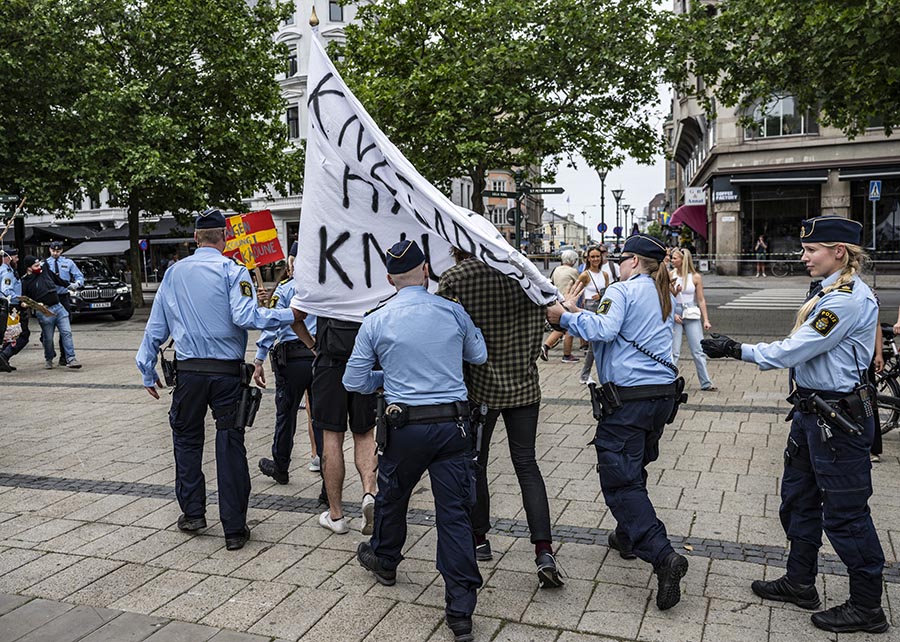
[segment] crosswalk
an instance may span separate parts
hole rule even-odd
[[[803,304],[807,293],[807,289],[789,288],[764,288],[739,297],[718,307],[725,309],[764,310],[797,310]]]

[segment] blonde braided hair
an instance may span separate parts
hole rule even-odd
[[[793,328],[788,335],[791,336],[803,326],[820,298],[825,295],[850,283],[856,275],[860,274],[868,261],[868,256],[859,245],[833,242],[829,243],[819,243],[824,247],[832,248],[842,244],[846,250],[843,258],[840,276],[835,282],[824,288],[820,294],[811,298],[798,310]]]
[[[639,255],[635,255],[639,260],[642,272],[648,274],[654,281],[658,295],[662,312],[662,319],[665,323],[672,311],[671,284],[671,278],[668,270],[664,268],[659,260],[646,257]]]

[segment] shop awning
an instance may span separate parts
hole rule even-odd
[[[707,210],[706,205],[683,205],[674,210],[668,226],[672,227],[686,225],[705,240],[707,239]]]
[[[110,256],[122,254],[129,249],[129,241],[125,240],[103,240],[99,241],[87,241],[73,247],[64,253],[69,256]]]
[[[796,183],[823,183],[827,182],[828,176],[828,169],[812,169],[810,170],[780,171],[761,172],[742,174],[735,174],[730,177],[731,184],[773,184]]]
[[[863,167],[839,168],[839,180],[843,181],[848,180],[864,180],[886,178],[900,177],[900,165],[893,165],[889,166],[875,166]]]

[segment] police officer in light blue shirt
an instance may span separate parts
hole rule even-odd
[[[701,343],[707,355],[714,358],[727,356],[758,364],[761,370],[791,368],[791,394],[788,400],[794,404],[782,478],[780,519],[791,545],[785,575],[773,581],[754,581],[750,588],[761,598],[796,604],[805,609],[817,609],[821,604],[815,582],[823,529],[840,558],[848,567],[850,595],[849,601],[812,615],[812,622],[818,628],[834,632],[885,632],[890,627],[881,605],[884,556],[867,502],[872,492],[869,452],[874,435],[873,389],[866,384],[866,371],[874,352],[878,307],[872,291],[858,276],[865,256],[860,246],[862,225],[843,217],[831,215],[804,220],[801,228],[802,258],[811,276],[823,279],[812,287],[808,299],[798,312],[794,328],[786,339],[772,343],[741,344],[726,336],[716,334]]]
[[[662,263],[667,250],[656,238],[639,234],[627,238],[619,259],[620,281],[609,286],[595,314],[577,309],[574,305],[584,286],[578,283],[563,303],[548,307],[548,321],[559,324],[573,335],[591,341],[601,387],[592,389],[592,395],[602,394],[602,409],[594,441],[598,458],[598,470],[604,499],[617,522],[615,532],[609,535],[609,545],[628,560],[636,556],[653,565],[658,580],[657,605],[663,611],[680,602],[680,581],[687,571],[688,560],[674,551],[663,524],[657,516],[646,490],[646,465],[659,457],[659,443],[665,424],[674,420],[674,408],[683,388],[683,379],[677,378],[677,367],[670,362],[674,316],[669,274]]]
[[[387,407],[388,437],[378,464],[378,492],[375,502],[375,524],[371,541],[359,544],[357,557],[363,567],[373,572],[380,583],[393,586],[406,538],[406,516],[411,493],[426,470],[431,477],[437,515],[437,567],[445,582],[446,621],[458,641],[471,640],[472,617],[482,580],[477,565],[470,513],[475,500],[474,438],[468,419],[467,391],[463,377],[463,361],[480,365],[487,360],[485,340],[461,305],[427,292],[429,274],[424,254],[414,241],[406,240],[393,245],[387,252],[388,279],[397,289],[397,294],[383,306],[365,317],[343,376],[345,389],[366,394],[383,387]],[[377,361],[384,370],[372,371]]]
[[[309,391],[311,386],[314,354],[312,350],[316,329],[316,317],[308,314],[303,322],[306,332],[300,338],[289,325],[276,330],[270,329],[263,331],[256,343],[257,351],[254,363],[254,379],[260,387],[265,388],[266,384],[263,366],[266,358],[270,353],[276,384],[276,418],[274,439],[272,447],[272,459],[262,457],[258,464],[260,471],[280,484],[286,484],[289,480],[289,468],[297,423],[297,414],[303,395]],[[295,290],[293,277],[280,281],[268,303],[270,309],[288,309]],[[322,452],[322,430],[313,432],[318,454]]]
[[[159,348],[170,336],[175,342],[177,378],[169,418],[173,434],[176,468],[175,494],[183,513],[177,523],[181,530],[191,532],[205,528],[206,490],[202,466],[206,409],[211,407],[216,424],[216,456],[220,515],[228,550],[240,549],[251,536],[246,521],[250,484],[244,441],[244,427],[237,416],[243,385],[249,384],[249,375],[242,384],[248,329],[276,329],[299,320],[299,315],[288,309],[258,309],[248,270],[222,255],[225,245],[225,220],[219,209],[208,209],[197,218],[195,236],[199,248],[193,255],[178,262],[167,270],[157,292],[136,361],[146,389],[157,400],[159,380],[155,370]]]
[[[85,282],[83,274],[74,262],[69,258],[62,256],[63,244],[59,241],[52,241],[50,245],[50,256],[44,260],[44,269],[52,272],[63,281],[77,288],[83,288]],[[57,286],[57,292],[60,303],[71,316],[72,306],[70,292],[67,287]],[[60,367],[66,364],[62,343],[62,339],[60,336]]]
[[[0,249],[0,292],[2,299],[0,314],[8,314],[14,307],[18,310],[21,331],[14,344],[6,344],[0,351],[0,372],[9,372],[14,371],[16,367],[9,365],[9,359],[23,350],[28,342],[30,334],[28,326],[28,316],[27,308],[20,302],[18,297],[22,294],[22,285],[18,275],[17,267],[18,263],[18,251],[15,247],[8,249]],[[5,318],[0,325],[0,330],[5,331],[7,326]],[[0,332],[0,343],[2,343],[2,332]]]

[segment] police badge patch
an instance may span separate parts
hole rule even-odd
[[[610,299],[604,299],[599,305],[597,310],[597,314],[607,315],[611,307],[611,303],[612,303]]]
[[[276,308],[277,304],[278,301],[280,297],[278,295],[274,295],[270,298],[268,306],[271,310],[272,309]]]
[[[253,289],[251,283],[246,281],[241,281],[239,285],[240,285],[241,295],[248,297],[253,297]]]
[[[839,320],[838,316],[829,310],[823,308],[812,322],[811,325],[815,331],[823,336],[827,336],[830,332],[837,324]]]

